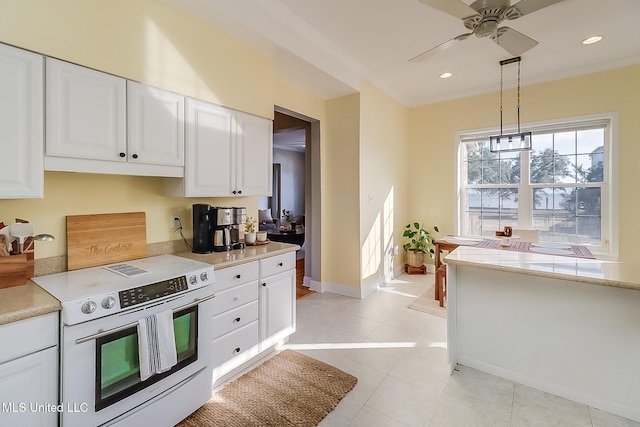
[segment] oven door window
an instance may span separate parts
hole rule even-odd
[[[96,339],[96,383],[95,410],[97,411],[109,406],[141,390],[175,372],[197,360],[197,324],[198,310],[196,306],[172,314],[173,321],[177,359],[177,364],[169,371],[154,375],[142,383],[140,376],[137,325]]]

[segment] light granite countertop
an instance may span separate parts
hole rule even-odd
[[[0,289],[0,325],[61,310],[61,305],[59,301],[32,281],[30,280],[24,285]],[[265,245],[248,246],[244,249],[227,252],[217,252],[209,254],[196,254],[186,251],[174,253],[174,255],[189,258],[214,265],[214,269],[218,270],[265,258],[295,251],[301,247],[297,245],[275,242],[271,242]],[[150,252],[149,256],[156,255]]]
[[[229,252],[215,252],[208,254],[196,254],[189,251],[176,253],[174,255],[180,256],[214,265],[214,269],[218,270],[239,265],[245,263],[282,254],[293,252],[301,248],[297,245],[277,242],[271,242],[265,245],[246,246],[244,249],[233,250]]]
[[[25,285],[16,286],[0,289],[0,325],[9,323],[58,311],[62,308],[59,301],[29,279]]]
[[[505,271],[550,278],[568,280],[590,284],[640,290],[640,263],[624,263],[611,261],[551,255],[478,248],[466,246],[460,246],[443,258],[446,263],[464,265],[481,268]]]

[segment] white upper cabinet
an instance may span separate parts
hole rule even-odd
[[[46,156],[52,156],[124,162],[126,161],[126,80],[122,78],[47,57],[47,92],[46,96],[47,122]]]
[[[135,161],[139,163],[162,165],[184,166],[184,96],[166,91],[136,82],[127,81],[128,109],[128,131],[129,161]]]
[[[183,180],[167,180],[168,194],[192,197],[267,196],[271,196],[272,168],[272,121],[199,100],[186,98],[186,144],[185,175]]]
[[[183,176],[184,146],[183,124],[184,102],[182,96],[129,81],[130,94],[127,98],[127,79],[47,57],[46,64],[46,132],[45,169],[50,170],[96,173],[158,176]]]
[[[272,196],[272,154],[273,124],[270,120],[237,111],[236,116],[236,159],[235,184],[232,189],[232,193],[244,196]]]
[[[44,145],[43,66],[43,56],[34,53],[0,44],[0,153],[3,160],[0,169],[0,198],[42,198],[44,194],[44,172],[43,163]]]

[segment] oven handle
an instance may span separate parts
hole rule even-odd
[[[80,344],[114,333],[133,327],[138,325],[138,322],[135,322],[125,325],[105,331],[104,330],[92,335],[85,337],[74,340],[76,344]],[[175,312],[183,310],[199,304],[206,301],[214,298],[216,294],[201,298],[197,298],[192,302],[179,307],[172,311]]]

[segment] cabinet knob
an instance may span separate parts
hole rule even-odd
[[[279,267],[282,267],[283,265],[282,261],[281,263],[278,264]]]
[[[235,349],[235,352],[238,353],[240,352],[240,348],[239,347]]]
[[[240,190],[238,190],[238,194],[242,194],[242,191]]]
[[[133,159],[138,159],[138,155],[136,154],[134,154],[132,155]]]
[[[262,283],[262,286],[265,287],[266,287],[266,283]]]
[[[236,195],[234,194],[237,194],[237,192],[238,191],[234,190],[233,189],[232,194]]]
[[[235,277],[236,279],[240,279],[241,277],[240,273],[239,275],[238,273]]]
[[[123,152],[120,152],[119,155],[122,159],[123,158],[127,155]]]
[[[240,322],[241,318],[239,317],[238,316],[235,320],[236,322]]]

